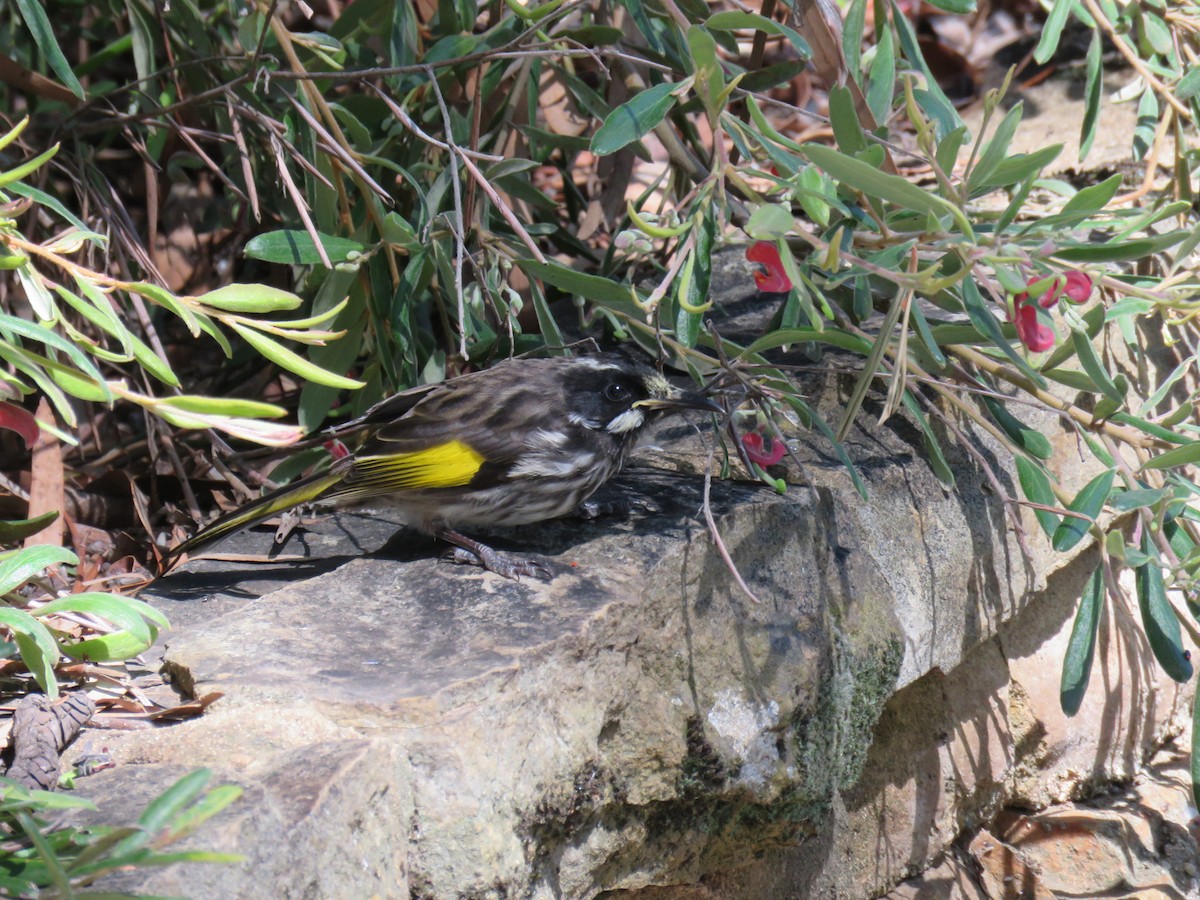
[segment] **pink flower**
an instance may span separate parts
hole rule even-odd
[[[349,456],[350,452],[343,442],[337,439],[331,439],[323,443],[324,447],[336,462]]]
[[[752,275],[759,291],[771,293],[781,293],[791,291],[792,283],[786,274],[778,249],[775,244],[765,241],[759,241],[749,246],[746,251],[746,259],[758,265]]]
[[[778,463],[787,452],[783,442],[772,438],[769,449],[764,449],[763,435],[756,432],[751,432],[743,435],[741,441],[747,457],[756,464],[764,468]]]

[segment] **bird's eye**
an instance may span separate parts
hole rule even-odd
[[[632,395],[630,391],[624,386],[618,383],[614,383],[607,386],[604,391],[604,395],[607,400],[615,402],[623,402],[631,399]]]

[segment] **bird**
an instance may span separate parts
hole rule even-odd
[[[460,532],[459,528],[526,525],[569,515],[620,470],[647,425],[663,415],[688,409],[722,412],[722,408],[703,394],[681,390],[647,364],[620,350],[586,355],[514,359],[440,383],[411,388],[378,403],[359,418],[326,432],[331,438],[357,437],[358,447],[326,468],[267,494],[220,517],[166,554],[164,573],[174,567],[180,559],[234,533],[300,505],[318,502],[341,506],[381,500],[398,510],[403,522],[452,545],[451,557],[512,579],[549,576],[546,567],[534,560],[516,559]]]

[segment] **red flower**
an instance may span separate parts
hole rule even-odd
[[[778,249],[775,244],[765,241],[759,241],[749,246],[746,251],[746,259],[758,265],[752,275],[759,291],[771,293],[783,293],[791,290],[793,284],[786,274]]]
[[[747,457],[756,464],[764,468],[778,463],[787,452],[783,442],[776,439],[772,439],[769,449],[764,449],[763,436],[755,431],[743,435],[741,441]]]
[[[1019,293],[1014,300],[1014,321],[1019,339],[1032,352],[1041,352],[1053,348],[1055,341],[1054,331],[1039,320],[1038,307],[1049,310],[1062,295],[1071,302],[1079,304],[1087,301],[1092,293],[1093,282],[1090,276],[1077,270],[1071,270],[1060,276],[1034,301],[1027,292]],[[1029,278],[1026,285],[1031,285],[1043,279],[1036,275]]]
[[[324,447],[336,462],[349,456],[350,452],[343,442],[337,439],[331,439],[323,443]]]
[[[1038,306],[1028,301],[1027,295],[1023,294],[1018,297],[1015,309],[1016,318],[1015,323],[1018,338],[1031,352],[1041,352],[1051,349],[1055,343],[1055,332],[1039,320]]]
[[[37,439],[39,432],[39,428],[36,418],[24,408],[8,402],[0,402],[0,428],[11,430],[19,434],[25,442],[26,446],[32,448]]]
[[[1065,284],[1063,291],[1067,299],[1078,304],[1086,302],[1090,297],[1093,287],[1093,282],[1091,276],[1077,270],[1070,270],[1065,275]]]

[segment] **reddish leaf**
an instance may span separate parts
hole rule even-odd
[[[0,402],[0,428],[8,429],[17,433],[21,436],[27,447],[32,447],[37,440],[40,429],[34,416],[23,408],[14,404],[6,402]]]

